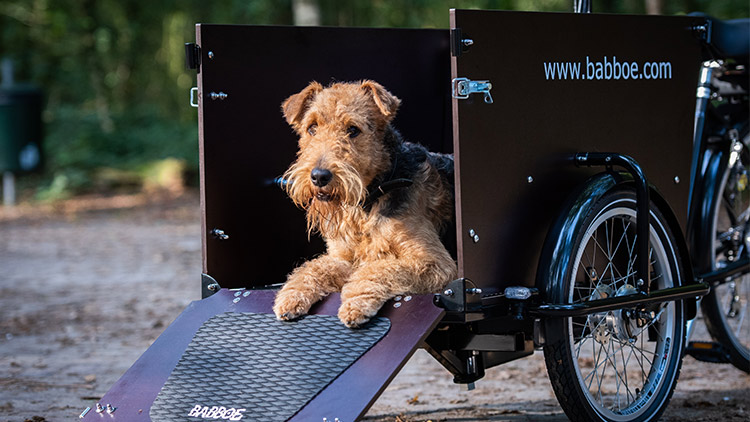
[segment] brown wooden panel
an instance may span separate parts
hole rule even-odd
[[[322,243],[316,238],[308,242],[303,215],[278,187],[268,185],[268,181],[281,174],[294,159],[297,140],[281,115],[280,104],[285,98],[299,91],[314,79],[324,84],[334,81],[377,80],[404,101],[394,124],[408,140],[424,144],[434,151],[451,152],[452,146],[450,108],[450,59],[448,30],[428,30],[237,26],[203,25],[197,27],[197,38],[201,48],[199,83],[201,94],[201,172],[204,213],[204,272],[216,278],[223,287],[260,286],[283,282],[294,265],[322,250]],[[216,227],[230,236],[222,242],[206,234]],[[228,94],[225,100],[210,100],[210,92]]]
[[[475,41],[469,50],[452,60],[453,76],[491,81],[494,104],[486,104],[480,94],[466,100],[454,100],[454,129],[459,203],[458,234],[459,273],[483,287],[503,287],[509,285],[533,285],[544,237],[569,192],[599,169],[578,169],[563,161],[568,154],[585,151],[616,152],[633,156],[644,167],[646,175],[669,201],[684,228],[686,221],[695,90],[700,62],[700,44],[690,29],[698,21],[685,17],[670,17],[501,12],[456,10],[452,12],[452,27],[461,29],[464,37]],[[642,71],[645,62],[671,62],[671,79],[616,79],[588,79],[588,63],[603,62],[606,55],[610,63],[638,62]],[[582,78],[573,80],[547,79],[544,62],[582,62]],[[472,242],[468,234],[471,228],[479,235],[479,243]]]

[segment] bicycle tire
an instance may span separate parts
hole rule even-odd
[[[644,312],[634,309],[622,309],[576,318],[558,318],[547,321],[547,332],[562,333],[556,341],[550,341],[543,347],[549,377],[558,401],[568,417],[574,421],[616,421],[639,422],[659,419],[670,400],[679,376],[685,344],[686,314],[684,304],[679,301],[656,304]],[[553,297],[554,303],[571,303],[633,293],[635,289],[633,243],[635,232],[635,194],[632,188],[626,187],[606,192],[590,209],[580,226],[570,257],[559,258],[566,261],[563,280]],[[676,241],[665,218],[652,204],[650,216],[651,222],[650,249],[652,280],[652,290],[676,286],[684,273]],[[620,371],[617,366],[621,360]]]
[[[750,171],[750,137],[746,121],[739,136],[742,143],[742,149],[733,160],[731,157],[719,172],[720,177],[714,176],[712,183],[718,183],[718,188],[714,190],[715,195],[704,200],[711,201],[704,206],[712,212],[708,220],[710,225],[707,231],[710,244],[710,270],[715,271],[748,253],[743,240],[747,236],[750,223],[750,187],[747,182]],[[750,373],[750,318],[748,314],[750,303],[750,274],[744,274],[732,280],[713,286],[709,294],[702,299],[701,307],[709,334],[725,348],[733,365],[744,372]],[[740,239],[741,246],[727,246],[727,240],[731,235],[734,230]]]

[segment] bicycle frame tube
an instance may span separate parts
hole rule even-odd
[[[628,307],[636,307],[656,303],[689,299],[693,299],[700,296],[703,296],[709,292],[709,286],[705,283],[695,283],[682,286],[674,287],[656,291],[650,294],[645,294],[641,292],[629,295],[594,300],[571,304],[546,304],[531,309],[531,312],[538,315],[550,317],[567,317],[580,316],[603,312]]]
[[[573,5],[575,14],[576,13],[591,13],[591,8],[592,4],[591,0],[574,0],[574,5]]]
[[[705,62],[701,68],[699,83],[696,94],[697,97],[694,124],[694,129],[693,152],[691,167],[690,192],[688,203],[688,209],[691,215],[691,224],[688,225],[688,230],[692,230],[694,220],[697,216],[693,209],[694,201],[700,197],[700,160],[705,149],[705,138],[703,135],[706,117],[706,110],[712,94],[711,87],[711,80],[713,73],[713,68],[710,62]],[[690,233],[687,237],[690,238]]]

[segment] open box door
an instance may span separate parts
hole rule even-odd
[[[303,260],[323,251],[323,244],[318,236],[307,237],[305,216],[273,181],[294,161],[298,138],[282,116],[281,105],[286,98],[300,91],[313,80],[325,85],[338,81],[356,81],[366,79],[377,81],[403,101],[393,123],[406,140],[423,144],[435,152],[452,153],[449,33],[443,30],[250,26],[198,24],[196,32],[200,61],[198,76],[201,173],[201,197],[203,213],[203,271],[225,288],[260,287],[282,283],[290,271]],[[213,234],[216,229],[222,230],[223,236]]]

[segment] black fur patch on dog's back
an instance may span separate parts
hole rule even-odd
[[[437,170],[440,175],[443,182],[446,186],[454,187],[454,158],[452,154],[447,154],[428,152],[429,159],[431,163]]]
[[[428,151],[420,145],[404,142],[400,144],[392,162],[393,164],[389,180],[402,179],[406,179],[413,180],[422,165],[428,158]],[[393,217],[398,215],[407,207],[408,197],[410,191],[410,187],[392,190],[385,198],[385,204],[380,210],[381,214],[387,217]]]
[[[377,190],[380,185],[391,180],[403,179],[414,180],[415,176],[425,162],[429,161],[437,170],[444,184],[452,187],[454,179],[453,174],[454,168],[453,155],[429,152],[423,145],[403,141],[400,134],[395,130],[387,132],[384,141],[391,153],[392,159],[391,169],[377,177],[368,188],[369,193]],[[396,217],[407,207],[411,186],[391,190],[384,198],[384,206],[380,208],[379,212],[386,217]]]

